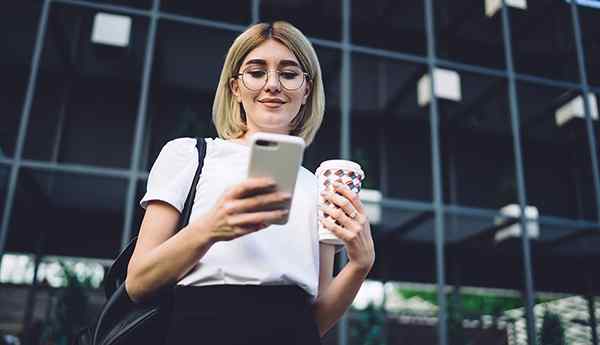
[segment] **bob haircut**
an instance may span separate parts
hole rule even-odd
[[[214,101],[212,112],[212,119],[220,137],[226,139],[233,139],[241,137],[247,131],[246,116],[242,105],[238,103],[231,90],[229,82],[233,76],[237,74],[247,54],[267,40],[272,39],[276,40],[285,46],[295,55],[304,71],[308,73],[311,90],[305,104],[301,106],[299,113],[292,119],[290,135],[302,137],[308,146],[311,143],[322,122],[325,104],[325,99],[320,66],[315,50],[301,31],[289,23],[282,21],[277,21],[271,24],[263,23],[252,25],[237,37],[228,51],[220,77]]]

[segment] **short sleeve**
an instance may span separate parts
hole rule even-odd
[[[164,145],[159,154],[152,167],[148,177],[146,192],[140,202],[140,206],[146,210],[149,201],[158,200],[168,203],[174,207],[181,213],[191,185],[198,162],[197,150],[195,146],[197,141],[193,138],[179,138],[170,141]]]

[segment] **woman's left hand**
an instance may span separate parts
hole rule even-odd
[[[322,211],[330,216],[330,217],[320,219],[321,224],[344,242],[346,248],[349,261],[348,265],[353,265],[366,275],[371,269],[374,263],[375,257],[374,246],[369,221],[365,213],[364,207],[357,194],[353,192],[346,186],[340,183],[333,183],[334,191],[325,191],[320,195],[326,200],[339,207],[337,209],[327,205],[320,205]]]

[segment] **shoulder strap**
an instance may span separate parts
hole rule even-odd
[[[204,164],[204,160],[206,153],[206,143],[204,138],[196,138],[196,145],[198,156],[198,164],[191,186],[180,217],[180,221],[179,226],[177,231],[188,225],[194,200],[195,198],[197,184]]]
[[[116,258],[107,273],[103,283],[106,297],[109,298],[118,289],[120,285],[124,283],[127,273],[127,267],[134,250],[137,239],[136,235]],[[186,200],[180,218],[179,226],[176,231],[178,231],[189,223],[192,206],[195,196],[196,188],[203,166],[206,153],[206,141],[202,138],[197,138],[198,165]]]

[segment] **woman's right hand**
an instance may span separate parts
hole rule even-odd
[[[201,221],[209,227],[204,228],[209,232],[209,237],[213,242],[228,241],[265,228],[271,224],[286,218],[289,211],[291,197],[289,193],[277,191],[275,182],[269,178],[250,178],[225,191],[214,207]],[[265,207],[270,210],[263,210]]]

